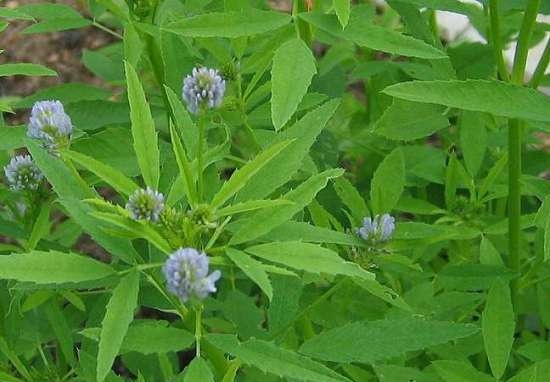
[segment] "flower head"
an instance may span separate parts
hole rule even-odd
[[[395,218],[388,214],[384,214],[382,215],[377,215],[373,218],[367,217],[363,219],[363,225],[357,230],[357,234],[363,239],[367,241],[376,242],[383,242],[388,241],[391,237],[394,231],[395,227]]]
[[[62,103],[58,101],[38,101],[33,106],[27,132],[27,135],[32,138],[41,140],[46,148],[53,149],[68,145],[73,129],[71,119],[65,112]]]
[[[185,76],[183,88],[183,98],[187,104],[189,111],[195,114],[199,112],[201,106],[204,105],[210,108],[218,107],[222,103],[226,88],[226,84],[217,70],[204,67],[193,68],[191,75]]]
[[[136,220],[147,220],[157,222],[161,213],[165,207],[163,194],[148,187],[145,189],[137,189],[129,198],[126,208],[129,212],[132,218]]]
[[[192,248],[180,248],[169,257],[164,266],[163,270],[167,283],[168,290],[179,297],[183,303],[192,298],[203,300],[211,293],[213,293],[217,291],[215,284],[221,277],[221,272],[217,270],[208,275],[209,267],[209,258],[205,253],[201,253]]]
[[[11,189],[16,191],[25,190],[36,190],[43,178],[43,174],[41,172],[32,160],[32,158],[28,155],[19,155],[12,158],[9,164],[4,167],[4,172],[8,183]]]

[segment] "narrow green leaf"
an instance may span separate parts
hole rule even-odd
[[[411,101],[436,104],[472,111],[484,112],[503,117],[532,120],[544,122],[550,122],[550,98],[533,89],[503,82],[480,80],[468,80],[464,81],[414,81],[400,83],[387,88],[382,92],[394,97]]]
[[[544,230],[544,260],[547,261],[550,257],[550,215],[548,215],[546,219],[546,222]]]
[[[490,189],[505,169],[508,162],[508,155],[505,153],[500,157],[489,171],[487,175],[483,180],[479,188],[478,198],[480,199],[488,193]]]
[[[180,134],[186,149],[186,151],[191,159],[196,157],[196,152],[198,145],[198,129],[192,120],[184,105],[182,103],[180,98],[172,89],[167,86],[164,86],[165,91],[170,105],[171,113],[176,130]]]
[[[298,354],[292,351],[281,348],[272,343],[255,339],[251,339],[240,344],[238,340],[234,335],[214,334],[210,334],[205,338],[212,344],[223,351],[232,354],[245,364],[255,367],[265,372],[278,376],[287,380],[295,380],[311,382],[351,382],[348,378],[344,377],[327,367],[306,357]]]
[[[496,382],[490,376],[479,371],[472,366],[469,362],[459,361],[442,360],[432,362],[435,369],[444,382],[462,382],[466,381],[487,382]]]
[[[227,256],[253,281],[255,282],[266,295],[271,302],[273,295],[273,289],[269,277],[262,264],[243,252],[229,247],[226,252]]]
[[[254,214],[251,218],[246,221],[234,235],[230,241],[231,244],[237,244],[252,240],[266,234],[274,228],[289,220],[313,200],[318,192],[326,186],[328,180],[342,175],[343,170],[339,169],[332,169],[313,176],[293,190],[284,195],[283,199],[293,202],[294,204],[290,205],[264,209]]]
[[[485,154],[487,148],[488,138],[487,130],[484,123],[483,114],[472,112],[464,112],[460,120],[459,132],[460,134],[460,143],[463,154],[466,167],[468,171],[472,176],[476,175],[481,167]]]
[[[172,146],[176,160],[180,173],[180,178],[183,184],[183,189],[188,202],[191,206],[195,206],[198,201],[195,178],[192,171],[188,158],[180,139],[175,129],[174,124],[170,123],[170,133],[172,142]]]
[[[365,321],[352,323],[326,331],[306,341],[300,348],[300,352],[309,356],[326,361],[347,363],[351,362],[370,363],[393,358],[403,355],[407,352],[422,350],[428,347],[444,343],[475,334],[479,330],[476,326],[448,322],[424,320],[410,317],[411,318],[390,319],[378,321]]]
[[[514,340],[515,324],[515,317],[512,304],[509,284],[501,280],[497,280],[490,289],[488,294],[486,303],[482,317],[482,330],[485,348],[493,376],[498,379],[502,377],[506,369]]]
[[[34,251],[24,254],[16,254],[0,256],[0,278],[5,279],[11,279],[39,284],[64,283],[76,283],[101,279],[113,275],[114,271],[108,265],[92,259],[92,258],[69,253],[65,253],[54,251],[47,252],[39,251]]]
[[[129,326],[133,320],[138,298],[140,276],[139,272],[134,270],[120,280],[119,284],[115,288],[107,306],[105,315],[102,324],[97,357],[97,382],[103,382],[110,371],[115,358],[118,354]]]
[[[289,120],[296,111],[299,104],[306,93],[314,74],[317,72],[314,58],[310,48],[306,45],[302,39],[297,38],[289,41],[280,46],[274,53],[271,75],[272,94],[271,103],[271,110],[272,120],[275,130],[280,130]]]
[[[272,30],[277,29],[290,23],[292,19],[289,15],[282,13],[271,11],[265,11],[249,8],[238,12],[210,12],[206,14],[195,16],[171,23],[165,26],[164,30],[184,36],[189,37],[217,37],[234,38],[254,35],[264,33]]]
[[[365,270],[355,263],[348,262],[343,259],[335,252],[329,249],[314,244],[295,241],[293,242],[277,242],[258,245],[246,248],[246,252],[252,254],[265,260],[303,271],[320,274],[339,275],[344,275],[369,280],[373,280],[375,275]]]
[[[38,64],[26,63],[18,63],[14,64],[0,64],[0,77],[19,75],[30,76],[57,76],[56,72],[43,66]]]
[[[63,152],[63,155],[74,161],[89,171],[93,173],[110,185],[117,191],[122,194],[127,196],[132,194],[135,190],[139,188],[134,182],[123,174],[123,173],[109,165],[81,153],[68,150]]]
[[[248,181],[255,175],[294,140],[287,140],[275,144],[258,154],[255,158],[233,173],[230,179],[223,184],[221,188],[213,198],[211,204],[212,208],[217,208],[221,206],[229,199],[245,186]]]
[[[56,300],[47,302],[44,308],[46,315],[46,317],[59,343],[59,346],[66,361],[71,365],[75,365],[74,345],[72,337],[72,333],[65,316],[57,304]]]
[[[44,203],[41,208],[39,213],[35,221],[28,241],[26,245],[26,250],[31,251],[35,249],[41,239],[48,235],[50,230],[51,224],[49,219],[51,210],[51,203]]]
[[[150,109],[138,76],[134,68],[127,62],[125,62],[125,68],[128,91],[128,98],[130,106],[130,114],[132,125],[132,134],[134,142],[134,148],[142,175],[147,186],[157,190],[160,174],[160,157],[158,145],[158,139]]]
[[[214,377],[212,372],[208,364],[204,359],[200,358],[194,358],[191,362],[187,367],[185,372],[185,376],[182,382],[199,382],[197,381],[206,382],[214,382]]]
[[[30,34],[47,33],[63,31],[82,28],[93,24],[91,20],[81,17],[79,18],[59,18],[48,20],[43,21],[29,26],[21,31],[22,34]]]
[[[281,199],[276,199],[272,200],[266,199],[268,200],[252,200],[245,202],[232,205],[217,210],[216,215],[220,216],[220,217],[238,214],[241,213],[248,212],[260,209],[294,204],[292,202],[287,200]]]
[[[351,0],[333,0],[333,6],[334,8],[339,21],[344,29],[347,25],[349,20],[351,9]]]
[[[407,141],[422,138],[430,135],[441,129],[445,128],[449,126],[449,121],[443,114],[444,108],[438,105],[426,104],[412,102],[395,99],[393,103],[384,113],[376,123],[375,128],[376,133],[393,140],[402,140]]]
[[[390,212],[397,204],[403,191],[405,184],[405,165],[403,153],[398,147],[387,155],[375,171],[371,185],[371,193],[372,207],[375,214],[378,214]]]

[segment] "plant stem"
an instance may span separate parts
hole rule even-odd
[[[543,54],[538,64],[531,80],[529,83],[529,87],[537,88],[543,80],[545,72],[550,62],[550,38],[547,43]]]
[[[490,26],[490,36],[496,62],[497,62],[498,71],[501,79],[506,81],[509,80],[509,76],[504,59],[501,43],[500,36],[500,27],[498,6],[499,0],[490,0],[489,8]]]
[[[203,163],[204,157],[203,152],[205,147],[204,143],[205,139],[205,117],[206,111],[202,107],[199,116],[198,126],[199,132],[198,139],[197,160],[198,182],[198,195],[199,203],[203,201]]]
[[[508,147],[509,155],[509,179],[508,214],[509,236],[509,267],[515,272],[520,273],[521,228],[520,224],[521,212],[521,185],[520,181],[522,172],[522,122],[514,119],[509,121]],[[525,12],[519,36],[514,59],[514,64],[511,77],[511,82],[517,85],[523,85],[528,54],[529,46],[541,0],[530,0],[527,4],[527,8]],[[511,284],[513,302],[516,306],[519,283],[519,278],[515,278]]]
[[[201,303],[196,309],[195,331],[196,353],[196,358],[200,358],[201,354],[201,350],[202,328],[202,315],[203,307]]]
[[[92,19],[92,25],[105,32],[111,35],[120,39],[124,39],[122,35],[107,27],[99,23],[94,19],[93,21]]]

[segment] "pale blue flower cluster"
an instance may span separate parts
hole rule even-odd
[[[222,103],[226,88],[225,79],[224,81],[217,70],[204,67],[193,68],[191,75],[185,76],[182,96],[186,103],[190,112],[197,114],[202,106],[210,108],[218,107]]]
[[[4,171],[7,182],[11,189],[16,191],[27,190],[36,190],[39,186],[43,179],[43,175],[29,155],[19,155],[12,158],[9,164],[4,167]]]
[[[217,291],[215,284],[221,277],[221,272],[217,270],[209,274],[209,258],[205,253],[201,253],[193,248],[180,248],[169,257],[164,266],[163,270],[167,283],[167,287],[170,292],[178,296],[180,300],[184,303],[191,299],[203,300],[211,293],[213,293]]]
[[[70,140],[73,129],[72,123],[70,117],[66,114],[62,102],[55,101],[42,101],[36,102],[33,106],[27,132],[28,136],[35,139],[41,140],[44,146],[49,149],[56,149],[63,146],[67,146]]]
[[[136,220],[146,220],[154,222],[158,222],[160,215],[165,207],[164,198],[163,194],[148,187],[145,189],[138,189],[130,196],[128,202],[125,206],[131,217]]]
[[[384,214],[382,215],[377,215],[373,218],[369,217],[365,217],[363,220],[363,225],[357,230],[357,234],[363,239],[367,241],[374,242],[383,242],[388,241],[391,237],[395,229],[395,218],[388,214]]]

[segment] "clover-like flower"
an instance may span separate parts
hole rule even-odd
[[[191,299],[203,300],[211,293],[213,293],[217,291],[215,284],[221,277],[221,272],[217,270],[209,274],[209,258],[205,253],[201,253],[193,248],[180,248],[169,257],[164,266],[163,270],[167,283],[167,287],[170,292],[178,296],[182,302],[186,302]]]
[[[148,187],[145,189],[137,189],[129,198],[126,208],[130,214],[131,217],[136,220],[146,220],[154,222],[158,221],[161,214],[165,207],[163,194]]]
[[[36,190],[43,179],[43,175],[29,155],[19,155],[12,158],[9,164],[4,167],[4,171],[7,182],[11,189],[16,191],[27,190]]]
[[[395,229],[395,218],[388,214],[384,214],[382,215],[376,215],[374,218],[366,217],[363,220],[363,225],[357,230],[357,234],[363,239],[367,241],[376,242],[383,242],[388,241],[391,237]]]
[[[217,70],[203,67],[193,69],[191,74],[185,77],[184,82],[182,96],[185,101],[190,112],[197,115],[202,105],[211,108],[218,107],[222,103],[226,88],[226,83]]]
[[[27,132],[28,136],[35,139],[41,140],[44,146],[49,149],[56,149],[64,146],[68,146],[73,129],[72,123],[70,118],[65,112],[62,103],[54,100],[55,101],[42,101],[36,102],[33,106]]]

